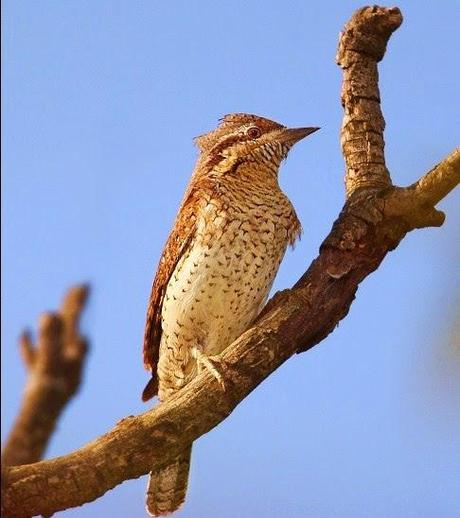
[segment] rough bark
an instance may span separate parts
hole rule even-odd
[[[19,341],[20,351],[28,375],[20,410],[2,451],[2,465],[20,465],[33,463],[41,459],[61,413],[69,401],[79,388],[87,351],[87,340],[81,336],[78,328],[80,316],[87,298],[88,288],[82,285],[71,288],[65,296],[58,313],[45,313],[40,317],[37,346],[33,344],[29,333],[24,330]]]
[[[8,468],[4,478],[4,515],[18,517],[41,513],[45,515],[94,500],[125,480],[135,478],[166,465],[188,444],[223,421],[242,400],[272,372],[295,353],[307,350],[324,339],[347,313],[361,281],[377,268],[387,253],[395,248],[408,231],[427,226],[441,226],[445,216],[433,206],[460,182],[460,149],[456,150],[416,183],[406,188],[393,187],[384,159],[383,120],[379,103],[377,63],[383,57],[390,34],[401,24],[402,18],[397,8],[366,7],[357,11],[346,26],[340,40],[338,61],[344,70],[343,102],[345,111],[342,140],[345,159],[347,202],[322,245],[318,256],[293,288],[277,293],[269,303],[253,327],[222,352],[220,369],[225,381],[225,392],[211,374],[203,372],[186,387],[166,402],[143,414],[122,419],[111,431],[69,455],[31,465]]]
[[[380,98],[377,63],[383,58],[389,37],[402,24],[402,16],[398,7],[387,9],[375,6],[359,9],[345,26],[340,38],[337,56],[337,61],[343,70],[342,99],[344,114],[341,136],[342,149],[346,164],[345,186],[348,198],[358,188],[383,188],[391,186],[391,178],[385,164],[383,134],[385,123],[380,107]]]

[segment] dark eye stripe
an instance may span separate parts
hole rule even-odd
[[[224,159],[224,157],[222,154],[223,151],[228,148],[235,143],[241,140],[241,136],[237,134],[232,134],[218,143],[210,150],[209,154],[209,158],[207,161],[207,166],[211,168],[216,165]]]
[[[255,139],[260,137],[262,133],[261,129],[257,126],[252,126],[242,133],[241,128],[238,133],[233,133],[224,138],[213,146],[209,151],[209,155],[205,165],[210,169],[216,166],[225,158],[223,154],[224,150],[231,148],[236,143],[242,143],[255,140]],[[270,149],[270,153],[274,155],[274,148]]]

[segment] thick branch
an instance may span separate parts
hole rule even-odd
[[[383,134],[385,123],[380,106],[377,63],[383,58],[390,35],[402,24],[402,15],[398,8],[386,8],[375,6],[358,9],[346,25],[341,35],[337,55],[337,62],[343,70],[342,99],[344,114],[341,135],[341,143],[346,165],[345,183],[348,198],[359,188],[383,188],[391,186],[391,179],[385,164]]]
[[[87,286],[76,286],[68,291],[58,313],[45,313],[41,318],[39,324],[38,343],[35,348],[27,331],[22,334],[19,343],[23,361],[28,373],[28,377],[20,410],[2,452],[2,463],[6,465],[19,465],[37,462],[43,455],[58,418],[65,406],[79,388],[87,350],[86,340],[80,336],[78,328],[79,317],[84,307],[88,291]]]

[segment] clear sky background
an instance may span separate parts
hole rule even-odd
[[[148,377],[142,366],[140,351],[146,305],[154,270],[197,155],[191,138],[213,128],[221,115],[237,111],[256,113],[293,126],[321,126],[321,131],[297,145],[282,168],[280,182],[294,203],[305,230],[301,243],[285,256],[274,289],[291,286],[314,258],[344,200],[343,163],[338,138],[342,114],[339,98],[341,71],[334,62],[339,31],[360,2],[352,1],[127,1],[7,0],[3,2],[3,67],[2,410],[4,438],[18,409],[25,375],[15,344],[21,328],[34,325],[41,311],[56,308],[67,286],[86,280],[94,287],[83,325],[92,345],[82,390],[66,409],[46,456],[66,454],[111,428],[119,418],[147,410],[139,395]],[[323,344],[290,360],[243,402],[225,422],[195,444],[187,503],[177,517],[304,517],[309,518],[460,517],[460,344],[453,330],[460,313],[460,193],[458,189],[439,205],[448,215],[444,227],[413,232],[361,286],[349,315]],[[392,38],[380,69],[383,106],[386,121],[387,161],[395,182],[407,186],[460,144],[459,1],[399,1],[406,21]],[[145,478],[124,483],[96,502],[61,514],[70,517],[143,517]]]

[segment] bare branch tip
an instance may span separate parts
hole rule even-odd
[[[20,354],[27,371],[30,371],[33,367],[35,363],[36,355],[36,350],[32,341],[31,335],[30,331],[26,329],[20,335],[18,340],[20,352]]]
[[[415,228],[439,227],[443,225],[445,221],[445,213],[434,208],[432,208],[423,213],[417,222]]]
[[[372,6],[366,6],[357,10],[352,17],[351,20],[368,28],[373,27],[378,24],[381,29],[385,29],[390,31],[390,34],[402,24],[403,18],[401,10],[397,6],[389,7],[374,5]]]
[[[343,69],[349,66],[349,58],[346,57],[346,52],[350,51],[379,62],[383,57],[385,53],[387,43],[392,33],[399,28],[402,23],[403,19],[401,11],[396,7],[388,8],[374,5],[363,7],[355,11],[355,12],[346,24],[340,35],[339,46],[337,56],[337,62]]]
[[[65,295],[61,306],[62,308],[61,312],[70,311],[75,311],[80,312],[83,308],[87,301],[89,295],[90,289],[90,284],[79,284],[69,288]]]

